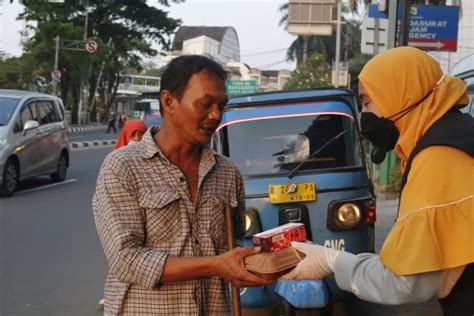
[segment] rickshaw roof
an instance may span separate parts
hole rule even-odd
[[[310,101],[315,101],[331,99],[338,97],[355,97],[355,94],[349,90],[340,88],[321,88],[317,89],[296,90],[286,91],[275,91],[260,93],[229,98],[226,108],[242,107],[249,106],[267,105],[271,104],[280,103]],[[351,104],[352,106],[356,106],[355,104]]]
[[[221,123],[220,128],[238,122],[272,118],[325,114],[344,115],[354,120],[356,111],[355,109],[354,94],[348,90],[340,89],[314,89],[312,90],[287,91],[267,93],[251,95],[235,98],[231,98],[224,111]]]

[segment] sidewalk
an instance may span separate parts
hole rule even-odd
[[[78,135],[78,133],[91,132],[99,132],[107,130],[107,125],[96,123],[86,125],[70,125],[68,129],[70,136],[70,144],[72,149],[87,148],[103,146],[110,146],[115,145],[118,134],[116,133],[111,136],[110,135],[110,139],[102,139],[102,137],[97,137],[97,135],[93,133],[82,136]],[[78,140],[78,138],[84,138],[87,140]]]
[[[112,140],[100,140],[88,141],[74,142],[70,142],[71,147],[72,149],[85,148],[91,147],[106,146],[111,146],[116,144],[116,140],[114,139]]]
[[[96,130],[105,130],[107,129],[107,125],[97,124],[93,124],[95,125],[80,125],[82,126],[76,125],[70,125],[70,128],[69,126],[68,131],[72,133],[77,132],[98,131]]]

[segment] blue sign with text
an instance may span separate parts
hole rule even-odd
[[[455,6],[412,6],[410,10],[410,25],[408,45],[425,50],[456,51],[457,45],[459,18],[459,7]],[[387,15],[382,12],[378,11],[378,6],[374,4],[369,5],[368,16],[372,18],[387,19]],[[401,16],[400,12],[401,8],[399,6],[397,17]]]

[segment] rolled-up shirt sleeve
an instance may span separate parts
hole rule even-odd
[[[145,218],[143,210],[140,206],[133,177],[128,171],[126,159],[113,156],[113,152],[106,159],[100,171],[92,204],[94,212],[94,218],[98,234],[108,262],[111,274],[118,280],[122,282],[139,284],[145,288],[152,289],[158,286],[168,254],[145,246]]]
[[[398,305],[412,303],[418,303],[426,301],[436,296],[441,280],[442,271],[437,271],[412,275],[400,276],[394,274],[387,268],[383,264],[380,260],[378,255],[365,253],[356,255],[345,252],[341,252],[335,262],[334,273],[337,285],[342,289],[351,292],[359,298],[368,301],[381,304],[392,305]]]

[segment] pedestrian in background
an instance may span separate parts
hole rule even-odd
[[[380,254],[362,254],[356,255],[311,244],[295,243],[294,247],[306,253],[306,258],[282,279],[321,279],[333,273],[339,287],[353,293],[359,298],[382,304],[400,304],[421,302],[438,297],[444,315],[474,315],[474,119],[468,114],[463,114],[458,110],[469,103],[464,82],[457,78],[444,75],[437,61],[425,53],[415,48],[402,47],[393,49],[376,56],[367,63],[359,75],[359,93],[362,101],[361,132],[376,147],[371,158],[381,163],[386,151],[393,149],[400,158],[403,176],[398,217],[394,226],[386,238]]]
[[[118,116],[118,128],[121,129],[122,129],[124,125],[123,117],[124,116],[119,113]]]
[[[127,145],[132,142],[134,143],[138,142],[142,139],[143,135],[146,131],[146,128],[144,122],[140,120],[129,120],[124,123],[124,127],[121,131],[116,143],[113,149],[117,149]]]
[[[163,120],[162,126],[148,129],[140,143],[112,151],[106,158],[101,168],[93,201],[94,217],[97,229],[109,266],[109,271],[105,287],[105,300],[104,313],[108,315],[224,315],[230,312],[229,282],[239,287],[265,285],[271,282],[246,271],[243,263],[244,257],[257,253],[259,248],[237,248],[227,251],[224,212],[226,207],[232,207],[235,236],[244,235],[244,215],[245,205],[243,180],[235,165],[231,161],[207,147],[220,122],[222,111],[227,101],[225,82],[227,75],[221,65],[204,56],[188,55],[173,59],[166,67],[161,79],[160,94],[160,109]]]
[[[112,128],[115,134],[116,132],[116,126],[115,128],[116,117],[114,113],[113,112],[109,115],[108,122],[108,127],[106,133],[109,133]]]

